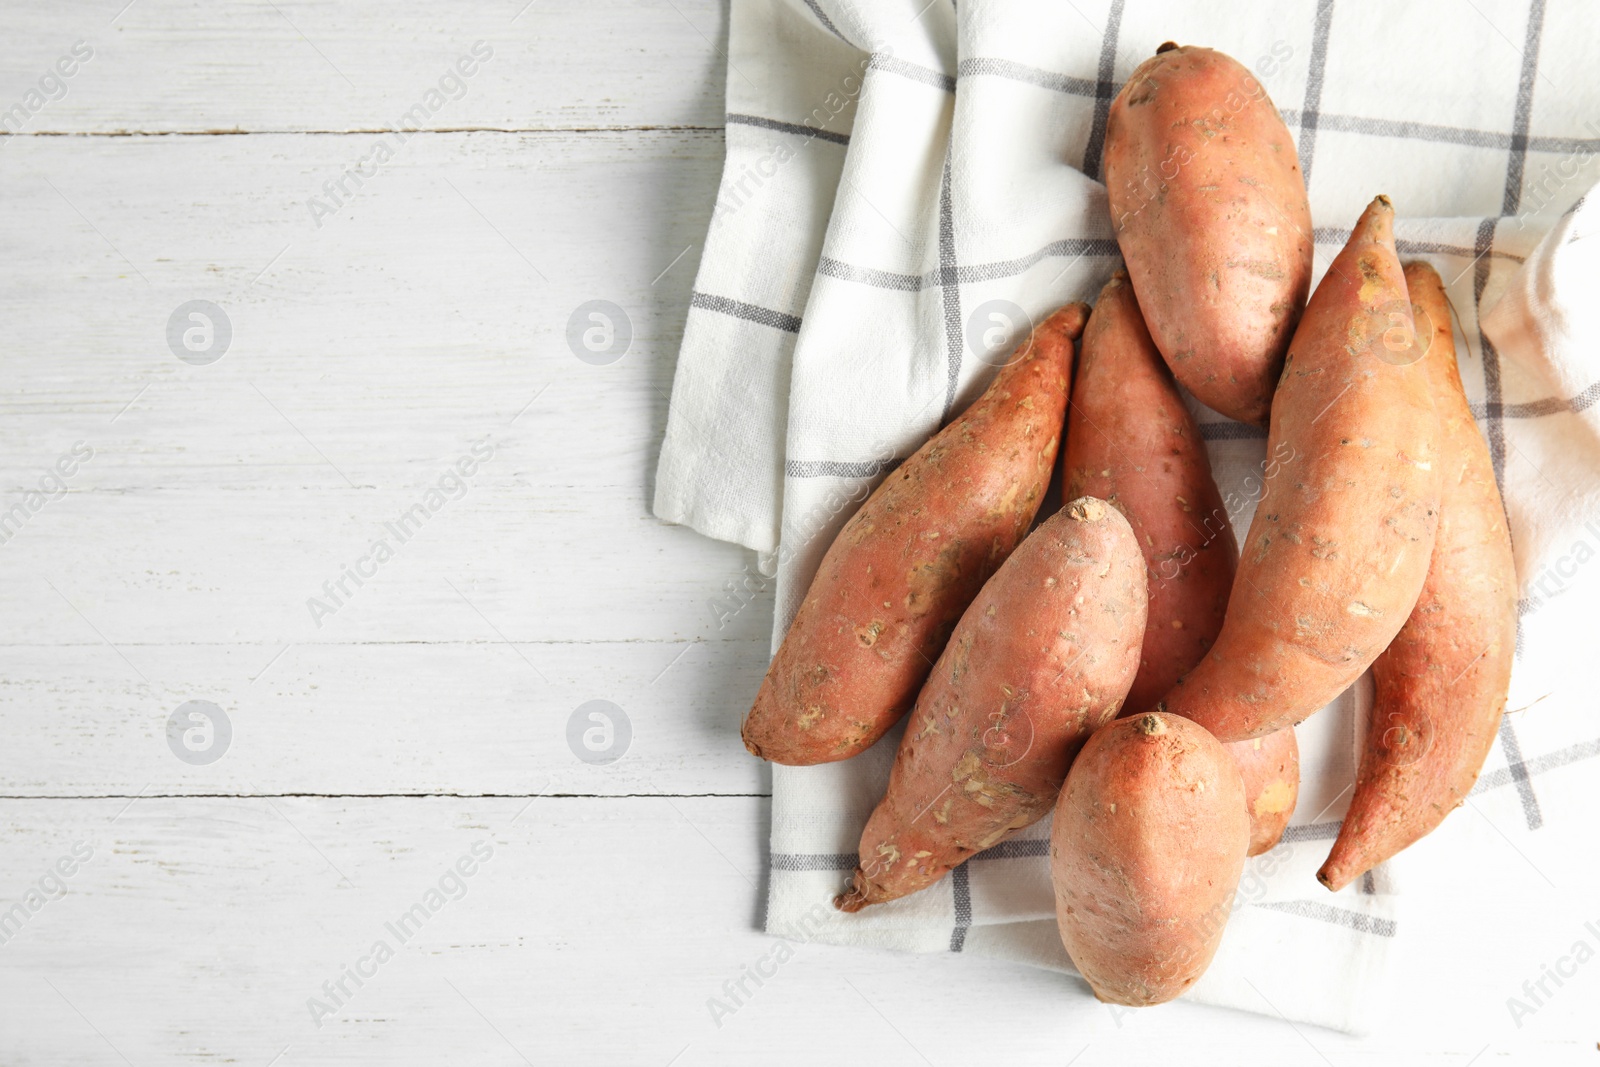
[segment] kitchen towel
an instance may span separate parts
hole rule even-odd
[[[1585,835],[1581,812],[1598,794],[1571,765],[1600,754],[1600,733],[1582,703],[1594,680],[1577,593],[1600,572],[1600,345],[1600,208],[1581,197],[1600,174],[1600,87],[1585,71],[1600,28],[1582,2],[1418,3],[1385,7],[1380,34],[1365,13],[1327,1],[1165,4],[1142,0],[730,0],[725,169],[689,311],[656,482],[656,515],[752,548],[777,579],[774,648],[834,534],[881,477],[977,395],[1029,324],[1066,300],[1091,300],[1119,262],[1100,175],[1107,110],[1123,80],[1166,39],[1220,48],[1253,69],[1293,133],[1312,203],[1318,279],[1368,199],[1382,191],[1396,202],[1401,260],[1428,259],[1441,273],[1456,311],[1463,376],[1502,481],[1522,589],[1510,714],[1473,797],[1519,833]],[[1250,862],[1218,958],[1189,998],[1361,1032],[1389,998],[1390,955],[1404,943],[1405,854],[1335,895],[1312,877],[1339,827],[1372,688],[1366,678],[1300,728],[1304,781],[1295,819],[1279,848]],[[768,928],[821,941],[929,952],[978,952],[1070,971],[1055,930],[1046,854],[1047,821],[970,861],[925,893],[847,917],[828,906],[855,866],[858,835],[886,780],[898,732],[853,761],[816,768],[775,767]],[[1265,435],[1192,403],[1208,443],[1215,475],[1241,536],[1252,516]]]

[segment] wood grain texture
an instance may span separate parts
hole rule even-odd
[[[692,125],[721,126],[728,9],[713,0],[532,0],[504,0],[452,8],[418,2],[299,0],[207,4],[181,0],[97,0],[68,6],[20,5],[7,13],[7,31],[0,45],[0,110],[20,101],[81,40],[93,54],[64,81],[65,93],[40,92],[46,102],[23,124],[24,133],[340,131],[390,129],[479,41],[487,42],[493,55],[465,80],[465,91],[444,90],[444,102],[420,122],[424,129],[539,129]]]
[[[771,623],[770,594],[746,553],[651,519],[645,504],[674,355],[721,152],[715,133],[421,136],[320,229],[296,199],[348,156],[357,137],[39,139],[0,159],[13,210],[0,221],[0,303],[12,337],[0,357],[8,388],[0,404],[0,508],[16,505],[78,440],[92,450],[59,495],[1,531],[0,574],[14,593],[0,630],[13,667],[0,698],[22,716],[46,694],[57,711],[0,756],[0,792],[410,792],[763,792],[763,774],[737,743],[738,715],[758,681]],[[615,701],[634,722],[634,755],[601,775],[566,751],[565,719],[590,698]],[[165,717],[186,699],[214,700],[236,721],[236,747],[223,761],[191,770],[166,750]],[[166,321],[176,306],[194,297],[216,301],[234,325],[230,350],[211,366],[189,366],[167,350]],[[631,349],[609,367],[581,363],[566,343],[571,309],[596,296],[623,306],[635,329]],[[340,604],[325,592],[378,538],[395,553]],[[392,529],[447,476],[452,488],[403,545]],[[464,480],[453,464],[485,440],[493,455]],[[305,759],[307,742],[362,758]]]
[[[1470,894],[1450,893],[1443,879],[1415,888],[1438,896],[1413,921],[1431,953],[1403,964],[1419,995],[1404,1027],[1368,1042],[1279,1020],[1176,1003],[1161,1011],[1116,1016],[1063,975],[971,956],[906,956],[797,941],[780,964],[776,936],[756,931],[769,806],[756,798],[208,798],[0,800],[0,915],[80,845],[90,853],[0,944],[0,1063],[86,1067],[123,1063],[360,1064],[802,1064],[863,1054],[885,1064],[977,1062],[1002,1043],[1010,1063],[1107,1066],[1157,1055],[1183,1062],[1234,1063],[1241,1044],[1276,1062],[1457,1065],[1491,1044],[1500,1063],[1584,1064],[1591,999],[1574,983],[1537,1015],[1537,1036],[1514,1032],[1501,1003],[1547,947],[1565,951],[1570,917],[1550,908],[1469,939],[1458,935],[1482,914]],[[307,1001],[370,955],[380,939],[395,951],[317,1027]],[[1475,821],[1463,836],[1428,839],[1462,861],[1505,846],[1493,829]],[[1494,894],[1534,894],[1545,883],[1523,863],[1507,861],[1485,876]],[[735,1006],[724,989],[760,961],[770,975]],[[1533,859],[1563,885],[1582,872],[1575,859],[1537,853]],[[493,852],[460,882],[439,882],[480,841]],[[417,903],[437,905],[400,940],[386,927]],[[1484,804],[1493,818],[1515,819],[1515,796]],[[737,1008],[713,1018],[713,997]],[[1501,982],[1484,979],[1485,966],[1502,968]]]

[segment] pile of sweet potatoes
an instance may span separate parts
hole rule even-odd
[[[1434,829],[1471,789],[1498,730],[1515,646],[1516,594],[1509,533],[1493,469],[1462,389],[1448,299],[1431,266],[1398,262],[1390,200],[1374,198],[1313,293],[1311,217],[1292,139],[1267,94],[1243,66],[1215,50],[1166,44],[1136,70],[1109,108],[1104,161],[1112,223],[1125,261],[1092,308],[1068,303],[1029,334],[983,395],[878,486],[832,544],[765,678],[742,732],[751,753],[797,766],[847,758],[869,747],[910,712],[884,797],[863,828],[856,872],[835,904],[851,912],[929,888],[954,867],[1053,813],[1050,852],[1061,941],[1097,997],[1123,1005],[1159,1004],[1193,987],[1220,944],[1246,859],[1277,844],[1294,810],[1300,776],[1294,728],[1372,668],[1377,695],[1347,817],[1318,879],[1335,891]],[[1253,522],[1237,539],[1183,389],[1227,417],[1267,426],[1267,465]],[[1060,453],[1064,507],[1031,530]]]

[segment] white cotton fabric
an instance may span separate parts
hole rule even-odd
[[[1254,69],[1295,135],[1311,198],[1319,278],[1367,201],[1381,191],[1396,202],[1400,256],[1435,264],[1455,305],[1463,376],[1499,471],[1515,545],[1523,611],[1512,695],[1510,716],[1477,788],[1508,834],[1584,835],[1577,813],[1597,798],[1576,763],[1600,755],[1600,729],[1582,709],[1596,669],[1580,604],[1600,556],[1600,209],[1579,199],[1600,170],[1600,86],[1586,72],[1600,32],[1581,0],[1467,5],[1435,0],[1385,8],[1381,35],[1356,11],[1321,0],[1234,2],[967,0],[731,0],[726,165],[686,327],[656,483],[657,516],[757,550],[778,575],[774,648],[832,537],[880,476],[974,398],[992,376],[991,347],[1007,348],[1035,320],[1067,300],[1091,300],[1119,262],[1099,178],[1106,107],[1130,71],[1166,39],[1221,48]],[[1190,999],[1361,1032],[1390,999],[1391,955],[1407,941],[1400,894],[1411,852],[1336,895],[1313,880],[1341,818],[1371,691],[1367,678],[1300,728],[1304,785],[1286,842],[1251,863],[1217,959]],[[858,759],[819,768],[775,768],[768,928],[824,915],[818,940],[924,952],[967,951],[1070,971],[1055,931],[1043,822],[916,896],[846,917],[826,906],[853,869],[860,831],[886,782],[899,731]],[[1264,438],[1197,405],[1220,489],[1237,501],[1236,531],[1247,529]]]

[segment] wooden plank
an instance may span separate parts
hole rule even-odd
[[[674,361],[721,150],[717,134],[441,135],[422,141],[320,231],[296,200],[350,153],[349,137],[40,141],[0,161],[13,208],[0,223],[0,312],[11,327],[0,361],[8,388],[0,407],[0,481],[5,509],[23,502],[78,440],[93,458],[74,464],[67,491],[6,526],[0,570],[7,578],[54,573],[115,601],[118,586],[210,586],[236,602],[231,624],[214,614],[196,631],[178,597],[127,619],[143,640],[203,641],[225,632],[272,642],[309,596],[382,537],[395,549],[380,582],[408,568],[436,594],[444,584],[428,559],[515,577],[554,572],[571,585],[504,606],[551,628],[528,634],[514,618],[499,617],[517,639],[682,639],[684,627],[627,604],[628,624],[605,616],[611,605],[654,584],[690,578],[694,596],[674,594],[700,626],[704,599],[746,564],[743,554],[660,525],[648,516],[648,492]],[[567,345],[568,322],[583,304],[598,297],[622,306],[634,329],[628,354],[606,367],[583,363]],[[167,350],[172,312],[194,298],[214,301],[232,323],[232,344],[218,363],[192,367]],[[82,627],[40,632],[36,619],[0,638],[81,640]],[[364,637],[412,641],[428,635],[391,626]],[[680,550],[688,567],[658,568],[650,557]],[[549,258],[544,281],[519,250]],[[685,203],[681,212],[658,212],[664,198]],[[116,618],[99,621],[115,642]]]
[[[0,41],[0,112],[19,104],[26,110],[5,127],[27,134],[392,129],[408,122],[426,129],[519,129],[722,125],[726,7],[714,0],[599,0],[508,0],[448,9],[420,2],[303,0],[196,5],[178,0],[104,0],[92,4],[24,5],[8,12],[7,32]],[[454,67],[465,56],[468,77]]]
[[[678,340],[722,152],[718,133],[459,135],[421,137],[319,229],[302,201],[367,143],[363,137],[36,139],[0,157],[12,209],[0,221],[0,313],[11,327],[0,361],[8,388],[0,404],[0,578],[13,593],[0,632],[8,673],[0,705],[14,722],[43,718],[0,758],[0,790],[8,792],[531,792],[763,792],[763,774],[737,743],[736,726],[765,662],[772,607],[747,552],[653,520],[647,500]],[[197,769],[175,760],[165,744],[165,718],[191,698],[216,702],[239,728],[229,757]],[[605,769],[582,764],[566,746],[566,718],[592,698],[621,705],[637,731],[630,755]],[[599,367],[579,360],[566,340],[573,309],[597,297],[627,308],[634,341],[621,361]],[[214,301],[232,323],[232,343],[219,362],[196,367],[171,352],[165,330],[174,309],[194,298]],[[30,497],[65,455],[67,493]]]
[[[103,645],[5,647],[0,720],[12,725],[0,758],[0,794],[37,796],[255,793],[672,794],[755,794],[770,791],[770,775],[739,743],[739,723],[764,669],[767,634],[730,641],[523,643],[509,648],[458,602],[453,615],[486,637],[470,643],[312,644],[276,648],[252,644],[121,645],[128,662]],[[195,763],[170,748],[167,721],[192,700],[213,703],[228,723],[226,739],[195,733],[189,744],[214,761]],[[615,761],[588,763],[582,734],[597,727],[588,744]],[[569,722],[578,721],[578,741],[569,739]],[[759,624],[770,627],[770,602]]]
[[[5,644],[115,645],[261,644],[268,655],[287,644],[374,642],[660,642],[759,637],[756,611],[729,612],[724,626],[708,601],[722,601],[724,585],[754,571],[753,556],[648,518],[635,485],[628,498],[612,487],[498,487],[485,482],[445,505],[422,526],[407,506],[423,497],[421,490],[105,490],[70,494],[40,510],[0,551],[0,577],[11,591],[11,607],[0,627]],[[348,577],[358,568],[370,573],[359,587]]]
[[[182,140],[36,141],[0,158],[11,209],[0,222],[0,301],[9,329],[0,364],[7,381],[0,487],[30,489],[60,451],[83,438],[97,453],[71,485],[76,490],[176,487],[426,487],[475,440],[492,434],[499,459],[487,473],[503,482],[626,486],[639,502],[653,462],[685,310],[722,153],[719,134],[441,135],[417,139],[334,217],[315,226],[305,202],[361,152],[362,138],[297,136]],[[169,351],[167,324],[179,306],[197,298],[216,302],[231,324],[231,343],[219,363],[191,367]],[[606,367],[581,363],[567,344],[568,320],[593,298],[622,306],[634,334],[626,356]]]
[[[1443,892],[1410,918],[1420,949],[1401,963],[1405,1004],[1379,1035],[1367,1041],[1254,1015],[1176,1004],[1154,1011],[1114,1014],[1070,977],[968,956],[901,956],[796,940],[781,960],[775,936],[756,932],[767,810],[755,799],[473,800],[467,799],[211,798],[0,802],[0,910],[41,889],[37,910],[12,921],[0,950],[0,1062],[68,1067],[122,1063],[578,1063],[664,1064],[869,1062],[959,1064],[1003,1058],[1017,1064],[1236,1063],[1241,1046],[1268,1062],[1456,1065],[1491,1047],[1494,1062],[1582,1063],[1593,1057],[1590,1011],[1594,976],[1580,972],[1519,1032],[1501,1003],[1549,951],[1566,952],[1575,917],[1544,898],[1539,879],[1499,844],[1495,889],[1546,902],[1497,919],[1495,945],[1460,935],[1482,919],[1473,894]],[[322,987],[360,966],[367,974],[331,994]],[[1539,854],[1539,863],[1560,879],[1573,866]],[[724,987],[743,980],[747,994],[735,1005]],[[759,987],[744,974],[759,962],[768,974]],[[404,928],[392,925],[419,903],[424,909]],[[65,856],[73,874],[48,879]],[[737,1009],[713,1017],[713,998]],[[380,940],[393,955],[378,962]]]

